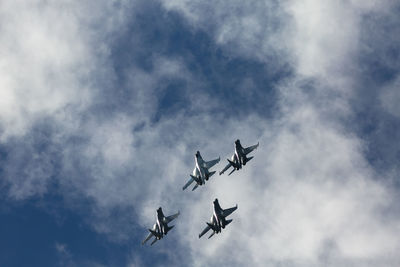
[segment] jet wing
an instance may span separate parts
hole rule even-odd
[[[226,171],[232,166],[231,163],[228,162],[228,163],[223,170],[219,172],[219,175],[221,175]]]
[[[205,229],[199,234],[199,238],[200,238],[205,234],[211,229],[209,225],[207,225]]]
[[[158,239],[156,237],[151,243],[150,245],[152,246],[155,242],[157,242]]]
[[[144,245],[153,235],[150,231],[146,238],[142,241],[142,245]]]
[[[142,245],[143,245],[153,236],[154,236],[152,232],[149,232],[149,233],[146,238],[142,241]],[[157,227],[157,224],[154,224],[152,230],[155,231],[156,231]]]
[[[192,189],[193,192],[195,189],[197,189],[198,185],[197,183]]]
[[[209,169],[219,162],[220,160],[220,158],[217,158],[219,159],[212,160],[204,163],[205,167],[205,168]]]
[[[228,175],[228,176],[232,174],[236,169],[234,167],[232,170]]]
[[[182,190],[184,190],[193,183],[194,180],[191,176],[187,183],[183,186]]]
[[[222,214],[225,218],[226,217],[228,216],[238,208],[237,204],[236,206],[231,208],[225,209],[224,209]]]
[[[164,218],[164,222],[168,224],[170,222],[176,218],[180,215],[180,214],[179,210],[178,213],[175,214]]]
[[[258,144],[245,148],[244,147],[244,151],[245,155],[249,154],[250,152],[256,149],[259,145],[259,143],[256,143]]]

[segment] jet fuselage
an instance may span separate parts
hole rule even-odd
[[[159,229],[162,234],[166,234],[166,227],[164,222],[163,222],[165,217],[163,213],[161,206],[158,210],[157,208],[157,225]]]
[[[206,180],[208,180],[208,172],[206,168],[204,168],[204,160],[203,160],[199,151],[197,151],[195,155],[195,160],[196,168],[198,171],[200,178],[204,184],[205,179]]]
[[[197,165],[196,165],[193,171],[191,176],[193,179],[197,184],[201,185],[203,184],[203,180],[202,179],[199,171],[197,167]]]
[[[237,155],[235,150],[235,154],[232,157],[230,161],[228,158],[228,161],[232,166],[234,169],[238,170],[243,166],[241,166]]]
[[[246,155],[244,151],[244,149],[241,144],[239,139],[235,141],[235,154],[238,166],[237,169],[241,168],[243,164],[244,165],[245,165],[247,160]]]
[[[219,232],[221,227],[224,228],[225,228],[225,218],[224,218],[222,213],[223,211],[219,204],[218,199],[215,199],[213,203],[213,216],[218,227],[219,227]]]

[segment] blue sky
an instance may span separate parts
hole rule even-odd
[[[396,266],[400,264],[399,162],[400,98],[400,4],[396,0],[364,1],[247,1],[160,0],[156,1],[37,1],[5,1],[0,7],[0,148],[0,266],[340,266]],[[222,162],[233,152],[233,143],[239,137],[245,146],[261,142],[250,165],[231,176],[216,176],[193,193],[181,190],[193,168],[195,151],[199,149],[206,160],[221,156]],[[212,213],[211,202],[217,196],[223,208],[238,204],[239,208],[232,218],[234,222],[221,234],[208,241],[197,237]],[[181,210],[181,215],[169,235],[151,248],[139,245],[155,221],[155,211],[161,205],[167,215]]]

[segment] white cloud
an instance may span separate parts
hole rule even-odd
[[[344,2],[330,1],[319,2],[321,1],[308,0],[300,2],[292,1],[287,4],[287,12],[292,15],[294,22],[293,27],[289,33],[288,39],[291,46],[291,50],[297,62],[296,69],[300,74],[308,76],[322,76],[322,78],[328,78],[332,76],[332,72],[340,72],[349,63],[351,63],[351,54],[357,46],[358,36],[358,28],[359,18],[350,5]]]
[[[101,73],[102,63],[107,56],[107,51],[102,51],[105,36],[120,26],[124,14],[113,8],[112,2],[87,2],[83,4],[79,4],[68,1],[32,1],[28,3],[24,1],[3,1],[0,10],[0,49],[1,53],[0,70],[0,119],[1,139],[16,135],[21,136],[25,134],[38,117],[52,116],[66,108],[80,109],[86,106],[90,100],[93,89],[92,79],[95,72]],[[95,23],[102,23],[101,30],[94,27]]]
[[[175,10],[181,12],[188,20],[193,27],[202,29],[212,34],[215,41],[219,44],[227,51],[264,62],[274,60],[274,64],[280,67],[286,60],[286,52],[287,44],[282,42],[284,30],[286,29],[287,23],[285,20],[289,18],[281,5],[274,1],[263,1],[253,0],[244,2],[242,1],[197,1],[174,0],[170,1],[161,1],[167,10]],[[279,56],[280,60],[275,59]],[[274,66],[270,68],[279,68]]]
[[[9,160],[14,163],[5,167],[5,180],[10,183],[10,196],[20,200],[31,196],[45,194],[54,174],[53,158],[58,152],[55,147],[41,153],[36,151],[38,142],[50,143],[55,146],[60,145],[72,133],[80,130],[79,118],[91,104],[96,93],[96,83],[104,72],[112,79],[113,71],[107,63],[109,52],[107,48],[106,37],[121,29],[128,6],[126,2],[121,2],[120,10],[112,1],[76,3],[69,1],[3,1],[0,7],[0,51],[1,55],[0,66],[0,142],[7,145],[20,139],[25,147],[16,146],[10,151]],[[32,128],[37,123],[54,129],[54,136],[50,137],[44,133],[38,137],[32,132]],[[21,163],[22,158],[28,157],[30,152],[30,158]],[[96,27],[97,23],[102,27]]]
[[[200,200],[195,196],[188,196],[189,200],[190,210],[184,210],[189,214],[182,218],[186,225],[178,230],[193,252],[192,257],[196,266],[211,266],[230,263],[234,265],[274,266],[280,264],[291,266],[339,266],[345,264],[352,266],[374,266],[365,262],[383,263],[388,262],[388,266],[397,264],[400,259],[394,255],[400,246],[397,237],[400,225],[398,218],[390,218],[382,217],[385,210],[395,211],[392,201],[396,198],[389,188],[374,179],[374,171],[369,167],[362,154],[362,144],[357,138],[344,135],[342,131],[328,122],[324,122],[313,107],[308,104],[303,104],[286,113],[278,122],[263,124],[264,134],[259,138],[244,138],[248,140],[260,140],[260,149],[254,153],[256,157],[246,168],[232,176],[215,177],[200,194]],[[196,236],[202,229],[211,214],[211,202],[215,197],[219,198],[223,208],[239,203],[239,210],[232,215],[234,222],[219,236],[213,240],[198,240]],[[240,122],[250,128],[252,124],[245,120]],[[221,141],[231,140],[220,135]],[[230,129],[234,129],[234,125],[225,124]]]
[[[400,245],[396,237],[399,233],[399,217],[382,217],[385,210],[395,211],[393,204],[396,195],[385,185],[377,181],[375,172],[364,158],[365,145],[338,123],[341,116],[353,112],[347,102],[359,77],[352,77],[357,67],[357,53],[360,48],[360,32],[363,15],[378,12],[388,12],[393,2],[359,1],[346,2],[292,1],[280,2],[281,6],[254,1],[241,5],[234,2],[225,2],[220,6],[211,2],[165,1],[167,9],[180,11],[195,27],[210,29],[216,41],[229,51],[268,62],[268,55],[275,54],[284,55],[295,71],[296,77],[280,87],[281,111],[283,116],[264,129],[265,136],[259,140],[261,145],[255,160],[250,164],[254,169],[247,168],[237,177],[227,178],[208,188],[199,201],[192,204],[196,214],[188,215],[189,225],[199,225],[197,232],[185,227],[181,233],[188,230],[190,235],[185,239],[192,248],[194,261],[198,266],[225,264],[229,263],[265,266],[273,266],[280,264],[291,266],[373,266],[377,265],[390,266],[398,264],[400,260],[395,254]],[[200,231],[204,225],[197,222],[208,219],[209,215],[203,211],[215,196],[223,196],[222,204],[228,206],[239,202],[239,210],[233,215],[235,228],[214,240],[199,241],[190,237]],[[265,43],[262,49],[253,45]],[[253,127],[245,120],[240,123]],[[270,25],[282,25],[275,29]]]
[[[389,14],[391,9],[396,3],[390,0],[380,1],[320,1],[316,0],[296,1],[248,1],[244,3],[240,1],[196,1],[175,0],[171,1],[162,1],[167,10],[177,10],[186,17],[193,27],[205,29],[212,34],[216,42],[232,53],[252,58],[281,67],[283,63],[288,62],[294,69],[298,75],[320,79],[336,90],[348,95],[347,90],[351,89],[351,76],[356,73],[357,63],[356,53],[360,46],[359,40],[362,21],[364,15],[373,14]],[[278,55],[279,60],[272,60]],[[279,68],[273,66],[269,68]]]
[[[12,135],[24,135],[36,117],[54,116],[58,128],[54,142],[63,145],[60,186],[67,203],[76,203],[88,198],[94,202],[87,219],[98,232],[110,234],[114,240],[126,240],[131,237],[133,220],[143,225],[143,235],[154,220],[154,210],[161,205],[168,214],[180,209],[182,213],[172,234],[179,237],[178,245],[187,248],[189,265],[204,266],[222,265],[287,266],[394,266],[399,264],[399,218],[393,213],[396,194],[378,178],[363,156],[365,144],[341,125],[336,111],[351,112],[347,99],[351,85],[357,81],[350,78],[353,56],[359,45],[358,41],[360,17],[363,13],[382,10],[386,2],[320,2],[308,0],[300,3],[293,1],[268,3],[259,1],[237,2],[163,1],[166,9],[182,11],[193,25],[212,32],[215,41],[230,52],[264,62],[276,56],[292,65],[296,75],[273,89],[279,92],[278,113],[270,120],[251,114],[238,120],[207,112],[205,108],[219,104],[200,91],[204,83],[186,68],[184,58],[153,57],[153,69],[147,72],[135,66],[125,72],[132,98],[129,111],[118,111],[103,117],[92,113],[82,116],[81,109],[66,112],[70,106],[90,106],[94,92],[92,71],[102,63],[100,72],[115,78],[107,61],[108,43],[99,50],[92,50],[101,38],[101,30],[112,31],[124,22],[106,12],[113,5],[103,4],[93,11],[94,4],[82,9],[71,3],[64,4],[71,13],[63,13],[55,1],[45,8],[43,17],[36,6],[24,7],[22,2],[8,3],[1,11],[7,21],[0,38],[2,51],[9,51],[1,64],[1,82],[5,89],[2,93],[0,112],[3,140]],[[215,176],[203,187],[194,192],[182,192],[182,187],[193,167],[193,152],[199,149],[206,159],[221,155],[222,161],[233,152],[232,141],[238,137],[245,146],[260,141],[260,147],[255,153],[255,159],[241,171],[231,176]],[[171,78],[187,82],[189,100],[195,115],[176,114],[173,118],[166,116],[154,121],[160,93]],[[8,179],[11,186],[10,194],[18,200],[46,192],[51,173],[47,157],[43,156],[39,161],[29,161],[40,171],[30,173],[33,178]],[[211,215],[211,202],[217,196],[224,208],[238,203],[240,209],[232,215],[234,222],[221,234],[210,240],[196,238]],[[98,30],[87,26],[109,18]],[[132,261],[135,266],[142,260],[133,252]],[[162,248],[173,236],[168,235],[158,246]],[[114,209],[123,209],[123,216],[115,216]],[[17,15],[5,12],[15,8],[19,10]],[[382,100],[390,110],[391,105],[383,95]],[[124,212],[132,208],[134,212]]]

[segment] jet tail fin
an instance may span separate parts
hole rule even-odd
[[[192,179],[198,183],[202,182],[201,181],[200,178],[193,175],[190,175]]]
[[[215,229],[214,225],[208,222],[206,222],[209,227],[214,231],[215,231]]]
[[[151,229],[147,229],[155,236],[159,235],[157,233],[157,232]]]
[[[198,185],[197,183],[193,188],[192,190],[193,192],[196,188],[197,190]]]
[[[227,159],[228,162],[235,168],[236,168],[236,163],[231,160]]]
[[[213,172],[209,172],[208,177],[210,177],[216,173],[216,171],[211,171]]]
[[[234,168],[228,175],[228,176],[232,174],[235,170]]]
[[[207,238],[209,239],[216,233],[214,232]]]

